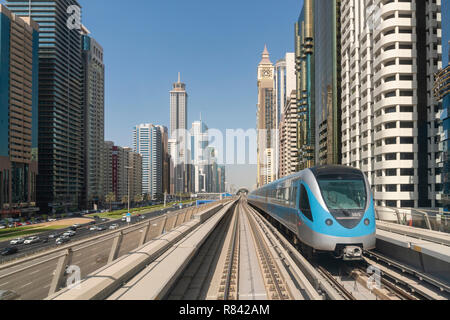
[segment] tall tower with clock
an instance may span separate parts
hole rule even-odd
[[[276,135],[276,125],[274,83],[274,74],[275,68],[271,61],[267,47],[266,45],[262,54],[262,59],[258,66],[258,74],[257,79],[258,93],[257,116],[258,142],[258,188],[275,180],[277,171],[276,164]]]

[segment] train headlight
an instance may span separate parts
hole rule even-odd
[[[369,219],[365,219],[364,222],[365,225],[368,226],[370,225],[370,220]]]
[[[327,219],[325,222],[327,226],[332,226],[333,225],[333,221],[331,219]]]

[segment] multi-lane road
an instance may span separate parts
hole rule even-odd
[[[0,264],[3,263],[30,255],[57,247],[56,242],[56,238],[48,240],[47,244],[42,241],[47,238],[52,234],[62,234],[70,229],[59,229],[61,230],[56,230],[44,232],[37,235],[40,239],[40,242],[31,244],[10,245],[11,240],[0,242],[0,251],[8,247],[17,247],[18,251],[16,254],[5,256],[0,256]],[[111,220],[103,222],[101,219],[97,219],[95,225],[104,227],[105,231],[91,231],[89,230],[92,225],[84,225],[77,229],[75,236],[71,237],[71,242],[86,239],[110,231],[109,227],[114,224],[118,224],[120,228],[127,226],[129,224],[120,219],[116,220]],[[169,207],[161,210],[147,213],[142,213],[141,217],[133,216],[131,219],[130,225],[163,215],[171,211],[179,210],[179,207]]]

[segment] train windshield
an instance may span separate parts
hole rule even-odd
[[[360,176],[351,174],[337,175],[332,175],[328,174],[323,176],[318,176],[318,181],[324,200],[331,211],[337,210],[344,213],[349,212],[365,210],[367,199],[367,193],[364,179]]]

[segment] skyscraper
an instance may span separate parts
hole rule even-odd
[[[83,25],[82,32],[82,48],[84,108],[83,119],[84,171],[84,185],[83,189],[85,204],[85,208],[92,208],[93,204],[101,200],[104,193],[101,178],[104,173],[101,160],[102,148],[104,141],[104,94],[105,86],[104,82],[105,68],[103,61],[103,48],[89,35],[89,31]]]
[[[145,194],[151,195],[153,198],[163,193],[162,179],[163,167],[163,148],[162,135],[164,131],[163,127],[150,124],[142,124],[134,127],[134,151],[142,156],[142,193]]]
[[[176,162],[174,166],[174,179],[175,193],[184,193],[188,192],[190,181],[188,180],[191,175],[189,171],[188,173],[187,167],[189,160],[188,149],[187,151],[188,144],[186,132],[187,128],[187,115],[188,95],[186,91],[186,85],[181,82],[180,73],[178,76],[178,82],[173,84],[173,88],[170,92],[170,137],[177,140],[176,150]]]
[[[39,133],[38,137],[39,151],[39,173],[37,181],[37,188],[38,206],[46,213],[50,207],[54,212],[68,210],[77,210],[81,201],[83,180],[82,163],[84,151],[82,146],[83,110],[82,81],[81,34],[79,28],[68,28],[67,23],[70,16],[67,12],[69,6],[80,6],[77,0],[7,0],[6,5],[13,12],[21,16],[29,16],[39,24]]]
[[[26,216],[38,210],[36,206],[36,177],[38,172],[37,161],[38,97],[38,66],[39,62],[38,55],[38,26],[34,21],[27,17],[22,18],[13,14],[4,6],[0,4],[0,217],[5,216],[13,217],[20,216]]]
[[[192,163],[194,167],[194,189],[193,191],[197,193],[202,192],[206,192],[207,188],[207,183],[208,175],[206,166],[209,164],[209,159],[207,149],[209,141],[208,132],[207,134],[208,128],[205,123],[200,120],[192,123],[191,134],[191,145]]]
[[[434,74],[442,67],[440,1],[399,1],[390,3],[379,0],[368,3],[357,1],[342,1],[341,13],[343,29],[341,50],[342,60],[342,139],[343,145],[342,163],[362,169],[368,176],[374,190],[374,198],[377,205],[393,207],[436,207],[436,192],[441,188],[436,179],[440,169],[436,166],[437,159],[441,156],[438,148],[439,106],[432,93]]]
[[[179,129],[187,130],[187,115],[188,95],[186,91],[186,85],[181,82],[180,73],[178,77],[178,82],[173,84],[173,89],[170,93],[170,134],[172,139],[175,131]]]
[[[275,104],[274,81],[274,75],[275,69],[270,59],[269,53],[266,45],[262,55],[262,59],[258,66],[258,73],[257,77],[258,93],[257,116],[258,142],[257,171],[258,186],[262,186],[275,180],[276,177],[274,165],[275,165],[274,161],[269,162],[267,161],[273,159],[274,148],[276,148],[276,140],[273,139],[272,135],[272,131],[276,131],[276,115]]]
[[[315,152],[316,136],[316,117],[314,87],[314,41],[315,37],[314,32],[314,0],[305,0],[301,13],[295,27],[296,82],[297,86],[297,98],[296,98],[298,110],[297,139],[298,158],[299,158],[298,170],[303,170],[315,166],[316,162]]]

